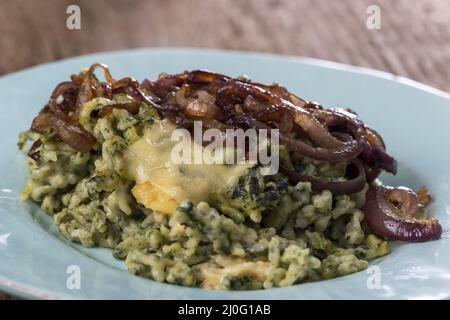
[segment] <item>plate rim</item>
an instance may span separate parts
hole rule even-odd
[[[108,51],[103,51],[70,57],[40,64],[14,71],[0,76],[0,81],[4,81],[11,77],[19,76],[30,71],[38,71],[49,67],[61,65],[71,61],[86,58],[92,58],[110,56],[119,56],[124,54],[143,53],[174,52],[182,51],[186,53],[199,54],[214,54],[254,56],[258,58],[281,60],[286,60],[311,66],[333,70],[344,71],[350,73],[368,76],[395,82],[415,89],[431,95],[440,97],[450,101],[450,93],[415,80],[393,74],[393,73],[366,67],[358,66],[322,59],[308,57],[274,53],[251,51],[245,51],[225,49],[204,48],[192,47],[142,47],[138,48]],[[21,298],[28,299],[84,299],[45,289],[37,288],[20,281],[10,280],[0,275],[0,288],[2,292]],[[450,298],[449,292],[444,299]]]
[[[314,66],[338,70],[365,75],[369,75],[374,77],[393,81],[419,90],[434,95],[450,100],[450,93],[419,81],[403,76],[397,75],[391,72],[369,67],[355,65],[324,59],[298,55],[277,53],[228,49],[174,46],[158,46],[154,47],[141,47],[128,49],[110,50],[84,54],[42,63],[27,67],[4,74],[0,76],[0,81],[6,78],[16,76],[31,71],[59,65],[72,60],[76,60],[86,58],[94,58],[97,56],[111,56],[132,53],[139,53],[165,51],[182,51],[192,53],[208,53],[217,54],[240,55],[253,56],[270,59],[280,59],[289,60]]]

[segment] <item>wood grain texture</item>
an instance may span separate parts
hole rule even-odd
[[[141,47],[176,46],[219,48],[270,52],[327,59],[339,62],[380,69],[450,91],[450,26],[450,0],[343,0],[339,1],[323,0],[115,0],[0,0],[0,75],[41,63],[93,52]],[[67,30],[66,25],[66,9],[69,4],[78,4],[81,9],[81,30]],[[382,30],[370,30],[366,28],[367,6],[377,4],[381,9]]]

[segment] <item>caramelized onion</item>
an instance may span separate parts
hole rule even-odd
[[[417,195],[414,191],[408,188],[404,187],[398,187],[393,189],[387,193],[386,199],[396,207],[400,208],[402,212],[405,216],[412,217],[417,211],[419,207],[419,203]]]
[[[417,192],[418,199],[420,204],[425,207],[431,202],[431,196],[429,193],[428,189],[424,186]]]
[[[95,93],[97,97],[103,97],[109,99],[113,98],[112,97],[112,85],[109,83],[102,82],[96,89],[96,93]]]
[[[210,103],[213,104],[215,103],[215,97],[206,91],[204,90],[198,90],[195,94],[195,96],[199,99]]]
[[[135,102],[131,102],[129,103],[115,104],[109,105],[102,107],[98,114],[98,117],[102,118],[110,114],[111,114],[114,109],[122,109],[126,110],[133,115],[138,113],[139,111],[139,103]]]
[[[173,87],[180,87],[184,83],[185,79],[180,75],[167,75],[160,77],[157,81],[153,81],[145,79],[142,84],[142,88],[154,92],[159,98],[164,99]]]
[[[364,166],[366,177],[367,182],[370,183],[374,182],[378,177],[382,170],[378,168],[373,168],[365,164]]]
[[[40,153],[38,149],[42,144],[42,140],[41,139],[37,139],[32,145],[28,151],[27,155],[32,159],[35,161],[38,161],[40,157]]]
[[[356,174],[353,174],[353,177],[345,181],[327,181],[317,177],[310,176],[304,175],[294,171],[289,170],[285,168],[280,168],[280,171],[290,179],[293,183],[304,182],[310,182],[313,191],[320,192],[324,190],[329,190],[335,195],[351,194],[356,193],[364,189],[366,182],[365,174],[364,173],[364,169],[361,163],[358,159],[353,159],[350,165],[349,172],[352,169],[356,169]]]
[[[80,124],[72,122],[65,114],[50,114],[49,123],[55,131],[59,138],[65,143],[69,145],[76,150],[84,153],[89,152],[93,148],[96,143],[95,137],[89,132],[83,128]]]
[[[216,96],[216,102],[219,106],[224,107],[244,102],[246,97],[250,95],[257,100],[263,103],[258,111],[251,114],[255,119],[268,118],[268,116],[280,111],[289,112],[293,117],[295,123],[300,126],[309,137],[321,147],[316,148],[312,147],[300,141],[296,140],[289,141],[283,138],[284,142],[288,142],[286,146],[299,153],[312,158],[320,160],[332,160],[336,161],[340,159],[350,160],[354,158],[363,150],[365,139],[365,134],[362,124],[341,114],[327,113],[333,116],[331,119],[347,126],[355,137],[355,141],[342,142],[331,135],[327,128],[318,121],[315,116],[305,109],[297,107],[290,102],[272,94],[263,88],[239,81],[231,80],[230,83],[218,90]],[[252,106],[257,107],[256,103]]]
[[[209,119],[216,119],[221,117],[221,110],[218,108],[213,104],[203,100],[197,99],[195,99],[186,106],[185,113],[190,116]]]
[[[366,203],[362,209],[365,214],[365,220],[373,232],[380,236],[386,237],[390,239],[412,242],[422,242],[439,239],[442,233],[442,227],[436,219],[418,219],[414,217],[418,207],[418,199],[416,193],[407,188],[396,188],[384,186],[370,188],[366,195]]]
[[[95,97],[111,98],[113,94],[124,93],[134,99],[136,103],[111,105],[103,108],[97,115],[103,117],[107,115],[115,108],[127,109],[132,115],[138,112],[139,104],[144,103],[158,111],[161,115],[183,126],[190,127],[193,119],[201,120],[206,127],[216,125],[218,129],[229,128],[246,127],[258,129],[269,129],[278,128],[280,132],[280,142],[290,150],[312,159],[330,161],[350,161],[358,157],[362,160],[366,173],[366,178],[369,182],[376,177],[381,169],[394,173],[396,169],[396,161],[385,153],[383,140],[376,132],[364,126],[354,113],[343,110],[328,110],[313,102],[308,102],[291,93],[285,88],[276,84],[266,85],[245,79],[234,79],[223,75],[202,70],[197,70],[174,75],[165,75],[154,81],[144,80],[141,85],[133,78],[127,77],[115,82],[106,66],[101,64],[94,64],[83,75],[71,76],[71,82],[61,83],[53,92],[48,107],[52,112],[38,116],[33,122],[33,130],[44,133],[51,127],[59,127],[59,133],[66,141],[70,140],[66,131],[73,132],[72,145],[77,145],[78,137],[85,136],[86,141],[92,141],[77,125],[79,112],[84,104]],[[107,82],[99,82],[95,77],[94,73],[98,68],[103,70]],[[66,118],[70,121],[70,127],[74,130],[64,130],[57,125]],[[64,99],[59,105],[56,100],[62,94]],[[64,116],[54,116],[59,111],[63,111]]]
[[[78,151],[82,152],[86,152],[90,151],[97,141],[94,136],[79,124],[74,122],[65,114],[61,110],[55,113],[48,111],[41,114],[33,120],[32,126],[31,130],[41,133],[47,132],[50,128],[54,129],[58,137],[65,143],[69,145]]]
[[[384,141],[379,133],[373,129],[365,125],[366,137],[366,143],[363,151],[360,157],[364,160],[367,179],[369,183],[375,180],[381,172],[381,169],[391,173],[396,174],[397,170],[397,163],[395,159],[386,153],[386,147]]]
[[[279,127],[280,133],[284,134],[288,134],[293,128],[293,118],[291,114],[289,113],[283,112],[279,123]]]
[[[67,91],[71,89],[75,89],[78,87],[72,82],[70,82],[66,81],[68,82],[63,82],[57,85],[57,86],[52,93],[52,94],[49,100],[49,107],[53,109],[54,108],[56,107],[57,102],[57,98],[62,95]]]
[[[396,160],[391,156],[382,150],[376,149],[369,145],[370,144],[365,144],[362,152],[360,156],[369,167],[377,168],[382,169],[393,174],[397,174],[397,167],[398,165]]]
[[[357,119],[352,118],[343,113],[336,110],[328,110],[314,109],[314,114],[327,125],[326,127],[322,125],[319,129],[327,128],[327,132],[318,131],[318,126],[308,119],[308,124],[314,124],[310,131],[316,132],[316,141],[310,133],[310,138],[322,146],[332,148],[344,147],[348,148],[353,147],[358,154],[362,151],[365,140],[365,133],[363,124]],[[352,139],[348,139],[344,142],[333,137],[328,131],[329,129],[334,127],[338,127],[344,130],[343,133],[351,134]],[[305,124],[304,130],[308,133],[305,127],[308,128]]]
[[[319,147],[314,147],[307,143],[301,140],[291,138],[281,133],[279,135],[279,140],[280,144],[284,145],[291,151],[293,151],[307,157],[319,160],[326,160],[334,162],[346,160],[351,160],[357,157],[359,150],[352,148],[345,148],[327,149]],[[234,120],[239,120],[240,123],[245,123],[249,127],[268,130],[272,129],[270,126],[245,115],[235,115]]]
[[[44,111],[33,119],[31,127],[31,130],[38,133],[44,133],[48,131],[51,127],[51,126],[49,122],[49,118],[51,117],[51,113],[47,110],[44,109]]]
[[[373,147],[382,150],[386,150],[386,146],[384,141],[380,134],[378,132],[366,125],[365,127],[367,142]]]
[[[96,92],[96,79],[94,79],[94,74],[95,70],[99,68],[103,70],[105,78],[109,84],[113,84],[115,82],[107,66],[100,63],[96,63],[91,66],[85,74],[84,74],[82,82],[80,86],[76,102],[76,115],[79,115],[84,104],[89,101],[93,98],[94,92]]]
[[[188,73],[186,80],[188,83],[197,84],[210,84],[214,82],[221,82],[223,83],[228,81],[232,79],[231,78],[221,74],[215,73],[210,72],[205,70],[195,70],[193,71]]]

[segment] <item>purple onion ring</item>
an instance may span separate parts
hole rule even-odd
[[[362,209],[365,214],[365,220],[373,232],[380,236],[395,240],[410,242],[422,242],[440,239],[442,232],[442,227],[437,219],[418,219],[413,216],[416,212],[418,207],[418,203],[417,194],[408,188],[396,188],[384,186],[370,188],[366,195],[366,204]]]

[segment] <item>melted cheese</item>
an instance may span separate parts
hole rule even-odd
[[[199,269],[201,273],[203,280],[201,284],[202,289],[203,288],[220,290],[222,281],[225,276],[242,277],[248,277],[256,280],[262,283],[266,280],[271,267],[270,262],[259,261],[253,262],[242,259],[220,256],[213,257],[213,262],[209,262],[199,265]]]
[[[233,165],[211,164],[174,164],[171,160],[171,151],[178,142],[171,140],[172,132],[178,127],[166,119],[157,122],[147,129],[142,138],[131,145],[125,153],[125,160],[127,164],[127,171],[129,178],[137,181],[132,192],[137,201],[147,208],[167,214],[174,212],[181,202],[187,199],[197,203],[201,201],[208,201],[212,191],[233,187],[238,181],[239,177],[245,174],[250,166],[245,164]]]

